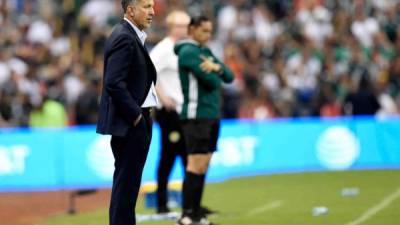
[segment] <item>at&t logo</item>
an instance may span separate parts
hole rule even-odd
[[[28,146],[22,145],[15,145],[13,146],[0,146],[0,176],[5,175],[10,175],[23,174],[25,171],[26,160],[28,155],[29,155],[30,150]]]

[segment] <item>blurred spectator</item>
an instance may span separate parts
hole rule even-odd
[[[98,97],[100,96],[101,92],[101,86],[100,79],[96,78],[92,78],[89,82],[87,82],[84,90],[78,97],[76,103],[75,109],[76,109],[75,113],[76,117],[75,116],[75,121],[77,125],[86,125],[93,124],[97,123],[97,114],[99,103]]]
[[[312,50],[310,46],[306,44],[299,53],[296,53],[289,58],[286,64],[284,73],[286,77],[288,87],[295,91],[298,104],[298,110],[294,113],[299,116],[312,116],[310,104],[312,99],[315,94],[321,70],[321,64],[319,60],[312,54]]]
[[[345,110],[346,114],[355,115],[373,115],[379,110],[380,106],[377,98],[372,88],[369,80],[364,76],[360,81],[359,86],[356,90],[348,94],[345,100]]]
[[[155,11],[152,28],[148,30],[147,48],[151,49],[165,34],[164,17],[172,9],[182,9],[194,14],[204,11],[216,22],[216,38],[210,44],[213,50],[232,70],[235,76],[235,83],[223,87],[223,116],[230,118],[242,117],[249,118],[289,117],[298,116],[337,116],[343,113],[354,114],[358,112],[356,99],[369,93],[368,102],[372,103],[369,114],[388,115],[398,115],[400,104],[400,2],[396,0],[272,0],[266,1],[224,0],[156,0]],[[0,126],[28,126],[30,112],[39,106],[46,93],[67,111],[67,124],[93,123],[97,115],[92,109],[96,106],[93,82],[101,77],[103,47],[105,38],[122,13],[119,0],[56,0],[52,1],[38,0],[0,0]],[[363,79],[368,80],[369,91],[361,90],[365,88]]]
[[[360,6],[355,9],[355,17],[351,27],[352,34],[356,37],[363,47],[371,47],[373,41],[374,35],[378,33],[379,29],[379,25],[377,19],[373,17],[366,17],[365,14],[365,8]]]
[[[297,14],[297,20],[300,25],[302,32],[305,37],[313,42],[315,46],[322,47],[325,42],[325,39],[329,38],[332,34],[333,30],[331,22],[331,16],[332,18],[331,12],[317,1],[308,0],[310,1],[301,1],[301,8]]]
[[[81,15],[83,20],[88,23],[90,27],[101,28],[107,26],[110,18],[114,17],[118,13],[122,13],[118,11],[121,8],[118,3],[121,1],[115,0],[88,0],[83,6],[81,10]]]
[[[335,92],[334,85],[329,83],[325,83],[327,84],[322,84],[320,87],[320,93],[318,93],[318,97],[319,97],[316,110],[318,110],[316,114],[322,117],[334,117],[342,115],[342,111],[341,106],[338,101],[335,97]]]
[[[245,104],[244,104],[240,107],[239,116],[241,118],[252,118],[260,120],[271,118],[275,117],[276,115],[275,110],[272,104],[268,95],[268,93],[264,88],[260,88],[259,90],[259,94],[254,95],[251,93],[244,97],[245,101],[244,100]]]
[[[45,99],[43,103],[33,110],[30,115],[29,126],[34,127],[51,127],[55,128],[59,127],[63,127],[67,125],[67,117],[66,112],[62,104],[56,101],[49,99]]]

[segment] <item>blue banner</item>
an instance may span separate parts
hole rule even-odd
[[[208,181],[219,181],[233,177],[273,173],[311,171],[367,169],[400,168],[400,118],[394,118],[382,120],[373,118],[339,118],[322,120],[309,118],[310,119],[283,119],[267,121],[235,120],[228,120],[222,121],[218,150],[212,158],[210,171],[207,177]],[[58,129],[0,129],[0,191],[21,191],[84,188],[110,187],[114,168],[114,162],[110,146],[110,136],[102,136],[95,133],[93,126]],[[159,128],[155,123],[152,142],[143,177],[143,182],[150,182],[155,181],[157,163],[159,155],[160,139]],[[172,175],[172,180],[182,180],[183,170],[180,163],[176,163],[176,167]]]

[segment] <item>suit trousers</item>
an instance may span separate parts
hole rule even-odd
[[[152,120],[149,109],[146,108],[141,111],[143,116],[140,122],[134,127],[132,126],[125,137],[112,136],[111,141],[111,146],[115,161],[115,167],[109,213],[109,219],[110,225],[136,225],[135,212],[135,207],[140,187],[143,169],[145,164],[152,136]]]
[[[161,150],[159,162],[157,170],[157,205],[158,209],[167,207],[167,203],[168,199],[167,194],[167,189],[168,179],[173,168],[174,163],[176,158],[180,156],[185,170],[187,158],[186,157],[185,143],[184,143],[180,119],[178,113],[175,111],[168,111],[164,108],[156,111],[156,120],[160,126],[161,132]]]

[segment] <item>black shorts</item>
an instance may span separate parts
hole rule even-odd
[[[217,149],[217,142],[219,134],[220,124],[219,119],[191,119],[187,120],[182,120],[182,128],[186,146],[187,152],[189,154],[203,154],[215,152]]]

